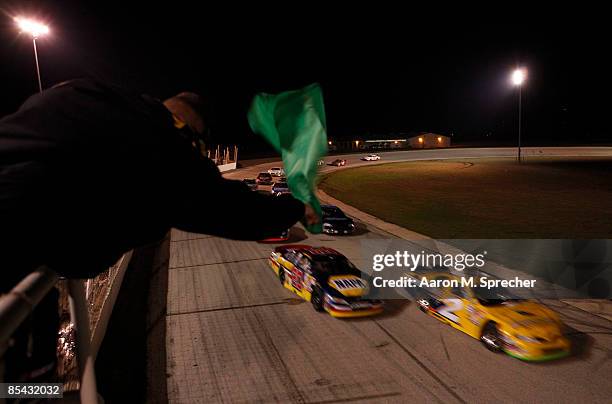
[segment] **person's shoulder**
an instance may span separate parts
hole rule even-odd
[[[63,81],[56,84],[45,90],[43,94],[48,94],[70,90],[86,90],[102,92],[122,92],[121,87],[115,84],[90,77],[83,77]]]
[[[169,120],[167,111],[160,100],[143,93],[137,89],[127,85],[123,85],[116,82],[90,77],[69,80],[54,85],[49,91],[49,95],[53,92],[65,93],[68,98],[72,97],[83,98],[94,98],[96,101],[104,103],[111,102],[116,108],[120,107],[138,114],[143,114],[151,118],[152,116],[161,115],[160,119],[165,121]]]
[[[45,107],[50,104],[55,106],[64,105],[70,105],[74,103],[92,98],[102,100],[121,94],[121,90],[117,87],[92,78],[76,78],[57,83],[46,89],[40,94],[36,93],[29,97],[21,106],[20,110],[27,110],[33,108]]]
[[[135,90],[111,81],[107,81],[91,77],[84,77],[67,80],[54,85],[44,92],[45,95],[51,95],[55,93],[69,92],[73,92],[90,95],[95,93],[119,96],[123,98],[139,98],[140,94]]]

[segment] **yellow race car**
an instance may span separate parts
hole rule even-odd
[[[334,317],[359,317],[373,315],[383,311],[383,301],[365,298],[369,287],[368,281],[358,269],[344,256],[334,249],[322,247],[313,247],[306,245],[288,245],[275,248],[269,258],[269,263],[283,286],[312,304],[313,308],[317,311],[325,311]]]
[[[460,278],[468,279],[468,276],[459,276],[442,272],[415,272],[408,275],[416,279],[419,286],[413,294],[420,309],[427,314],[479,340],[490,350],[496,352],[504,352],[513,357],[528,361],[542,361],[556,359],[569,355],[571,348],[570,342],[563,334],[561,321],[556,313],[544,306],[533,301],[517,299],[506,289],[497,286],[490,288],[481,286],[480,278],[492,279],[482,274],[472,277],[472,286]]]

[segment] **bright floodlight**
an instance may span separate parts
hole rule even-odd
[[[45,35],[49,33],[49,29],[46,25],[31,19],[21,17],[17,17],[14,19],[17,24],[22,32],[29,33],[32,37],[37,38],[37,37]]]
[[[512,82],[515,86],[519,86],[522,85],[526,78],[526,71],[523,69],[517,69],[513,71],[511,78]]]

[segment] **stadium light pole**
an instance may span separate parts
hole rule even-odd
[[[526,79],[527,74],[526,69],[522,68],[516,68],[512,73],[511,78],[512,84],[518,88],[518,154],[517,154],[519,164],[521,161],[521,135],[522,105],[522,86]]]
[[[23,32],[31,35],[32,39],[35,59],[37,76],[39,89],[39,92],[42,93],[42,86],[39,63],[38,58],[36,40],[40,37],[49,34],[49,27],[44,24],[31,19],[26,18],[22,17],[15,17],[14,20],[17,24],[21,32]]]

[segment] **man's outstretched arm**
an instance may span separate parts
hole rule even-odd
[[[198,187],[190,193],[190,197],[181,202],[175,215],[177,219],[173,225],[182,230],[192,232],[209,234],[232,239],[249,240],[259,240],[279,235],[305,216],[309,217],[311,209],[307,209],[303,203],[288,195],[283,195],[278,197],[265,195],[252,191],[240,181],[224,179],[219,175],[217,170],[217,175],[200,185],[199,181],[195,181],[190,187]]]

